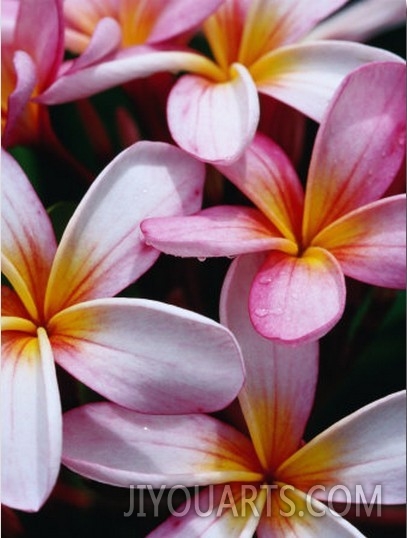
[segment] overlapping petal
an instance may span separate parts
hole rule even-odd
[[[49,321],[48,327],[56,361],[84,383],[116,403],[144,412],[159,413],[171,413],[208,412],[220,409],[229,403],[238,394],[244,379],[243,369],[240,352],[235,340],[229,331],[212,320],[189,311],[161,303],[141,299],[109,298],[82,303],[60,312]]]
[[[313,401],[318,373],[318,343],[313,342],[296,346],[281,345],[261,337],[254,329],[249,317],[247,306],[251,283],[265,255],[256,254],[238,257],[232,264],[228,271],[222,290],[220,312],[221,322],[231,329],[236,336],[241,347],[245,363],[246,377],[245,383],[239,395],[239,400],[248,428],[259,458],[263,466],[273,472],[284,460],[298,449]]]
[[[340,84],[351,71],[367,63],[392,61],[398,63],[403,63],[402,59],[396,55],[387,51],[361,44],[342,41],[322,41],[318,42],[308,42],[279,48],[265,55],[249,68],[259,91],[267,94],[299,110],[316,121],[320,122],[332,97]]]
[[[251,538],[256,530],[266,499],[266,490],[260,491],[251,484],[230,484],[232,485],[217,486],[203,490],[191,501],[190,506],[183,505],[177,509],[177,514],[183,513],[182,519],[176,514],[169,518],[149,535],[152,538],[165,538],[169,537],[186,538],[197,536],[204,538],[223,538],[227,536],[231,538]]]
[[[62,73],[36,100],[44,104],[57,104],[84,98],[115,86],[121,85],[134,79],[148,76],[160,72],[173,72],[186,71],[197,72],[205,76],[212,77],[216,80],[225,78],[223,72],[211,61],[202,55],[186,49],[175,50],[155,48],[151,46],[135,46],[120,51],[110,60],[72,72]]]
[[[147,243],[166,253],[181,256],[205,257],[210,256],[232,256],[248,252],[262,251],[275,248],[294,254],[298,251],[295,243],[281,236],[278,230],[258,211],[251,208],[235,206],[217,206],[203,210],[195,215],[187,217],[176,217],[148,219],[142,222],[141,228]]]
[[[271,140],[260,134],[257,134],[240,159],[230,165],[224,166],[217,165],[217,169],[223,174],[261,210],[286,238],[293,240],[297,239],[301,231],[301,220],[303,208],[303,191],[297,175],[290,161],[281,149]]]
[[[312,243],[330,251],[339,262],[345,274],[359,280],[375,285],[386,287],[404,289],[406,281],[406,196],[402,194],[374,202],[352,212],[333,223],[319,233]]]
[[[2,373],[1,377],[2,413],[2,500],[7,506],[28,511],[35,511],[39,509],[50,493],[56,481],[60,466],[62,437],[62,421],[61,408],[52,351],[44,329],[40,328],[37,335],[26,335],[20,332],[7,331],[2,334]]]
[[[37,320],[41,319],[42,313],[39,309],[44,299],[46,286],[54,255],[56,251],[56,242],[50,221],[43,206],[19,165],[10,155],[2,151],[3,198],[2,203],[2,271],[18,293],[26,308],[32,317]]]
[[[252,285],[249,301],[249,311],[253,325],[262,336],[280,341],[303,342],[319,338],[328,332],[342,315],[345,303],[346,288],[342,271],[337,261],[328,251],[317,247],[311,247],[300,257],[294,257],[278,251],[271,251],[257,273]]]
[[[216,81],[196,75],[185,75],[176,83],[169,96],[167,114],[168,122],[171,133],[176,142],[185,150],[203,160],[213,162],[232,162],[237,159],[252,139],[255,133],[259,118],[259,104],[257,90],[250,75],[245,67],[239,64],[233,64],[230,69],[230,79],[223,82]]]
[[[204,166],[175,147],[163,143],[141,142],[123,151],[109,164],[95,181],[81,202],[67,227],[59,245],[48,283],[45,309],[48,317],[70,305],[84,300],[115,295],[136,279],[152,265],[159,255],[158,251],[146,245],[142,240],[139,225],[142,219],[152,216],[162,216],[193,213],[200,209],[204,175]]]
[[[401,63],[391,63],[385,62],[362,67],[344,82],[337,94],[317,135],[308,176],[304,216],[304,237],[306,242],[334,220],[351,211],[381,197],[390,185],[399,169],[405,152],[405,65]],[[370,97],[365,99],[369,91]]]
[[[294,42],[303,36],[321,20],[343,5],[347,0],[336,0],[328,2],[321,0],[310,2],[305,0],[255,0],[250,3],[245,24],[239,54],[239,61],[249,65],[261,56],[274,49]]]
[[[325,489],[319,488],[315,493],[320,499],[329,498],[331,488],[339,484],[345,486],[353,502],[357,501],[356,486],[362,487],[366,499],[370,500],[374,497],[375,487],[381,486],[381,504],[399,504],[405,502],[405,391],[400,391],[376,401],[364,407],[338,422],[313,439],[282,465],[277,472],[280,479],[305,491],[316,485],[322,485]],[[344,492],[340,490],[334,498],[339,501]]]
[[[355,41],[365,41],[390,30],[395,27],[404,25],[406,16],[405,7],[405,3],[400,0],[388,0],[384,2],[381,0],[362,0],[356,3],[350,3],[344,9],[318,24],[304,39],[308,40],[331,39],[345,39]]]
[[[262,516],[257,532],[259,538],[285,538],[289,536],[293,538],[313,538],[317,536],[350,538],[355,537],[362,538],[364,535],[344,519],[317,500],[309,497],[303,492],[285,484],[280,484],[281,490],[272,490],[263,513],[268,511],[269,517]]]
[[[64,50],[63,21],[62,8],[62,0],[25,0],[19,3],[18,17],[15,30],[15,50],[20,50],[27,51],[36,65],[39,81],[42,89],[53,80],[62,61]]]
[[[258,480],[262,475],[250,441],[234,428],[206,415],[152,415],[142,414],[108,403],[86,405],[64,414],[64,435],[63,462],[70,468],[90,478],[118,486],[140,485],[148,485],[153,488],[160,488],[164,483],[168,488],[180,484],[184,486],[204,485],[239,480]]]

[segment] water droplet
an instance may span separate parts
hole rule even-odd
[[[206,257],[198,257],[198,259],[197,257],[198,261],[202,262],[206,261]]]
[[[272,281],[272,277],[268,276],[261,276],[259,279],[259,283],[264,285],[268,285]]]

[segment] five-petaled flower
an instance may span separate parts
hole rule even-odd
[[[372,403],[344,418],[305,444],[301,441],[313,402],[318,370],[318,345],[314,342],[295,347],[278,344],[263,338],[253,329],[246,311],[241,307],[242,291],[235,287],[233,293],[223,296],[221,303],[221,319],[235,334],[242,348],[247,376],[239,400],[249,435],[208,415],[157,416],[145,415],[123,409],[111,403],[89,404],[70,411],[64,415],[64,439],[63,462],[70,468],[86,477],[122,487],[136,486],[156,488],[181,486],[186,487],[216,485],[200,490],[194,502],[176,508],[176,513],[148,536],[155,537],[251,536],[256,532],[259,538],[295,536],[363,536],[358,530],[332,510],[332,501],[361,502],[358,492],[360,487],[369,505],[377,493],[377,485],[381,486],[381,504],[404,504],[405,444],[405,391],[392,394]],[[244,259],[247,280],[256,269],[249,257]],[[247,505],[246,494],[253,504]]]
[[[186,412],[219,409],[236,396],[243,382],[243,369],[239,348],[230,332],[212,320],[176,307],[150,300],[113,297],[144,273],[157,259],[159,252],[141,242],[139,226],[141,219],[151,214],[166,215],[195,211],[200,207],[205,167],[173,146],[162,143],[139,142],[118,155],[97,178],[74,213],[58,246],[47,214],[24,173],[14,159],[3,151],[2,160],[3,193],[2,216],[2,271],[13,288],[2,286],[2,503],[12,507],[25,510],[38,510],[54,486],[60,466],[62,437],[61,406],[54,361],[91,388],[119,404],[145,412]]]
[[[319,338],[330,330],[343,313],[346,292],[344,275],[375,285],[402,289],[405,285],[405,194],[381,198],[391,184],[400,167],[405,151],[405,65],[380,61],[360,68],[349,75],[337,92],[318,132],[310,164],[305,193],[291,164],[279,147],[271,141],[259,135],[239,160],[229,166],[218,166],[219,170],[247,196],[256,207],[220,206],[206,209],[193,216],[146,220],[141,226],[147,242],[167,253],[184,256],[231,256],[264,251],[265,256],[257,259],[259,266],[251,286],[249,305],[251,319],[257,330],[266,337],[283,341],[303,341]],[[232,266],[231,288],[239,287],[242,274],[239,257]]]
[[[173,138],[182,148],[203,160],[214,162],[230,162],[238,158],[255,134],[259,118],[258,92],[264,93],[297,109],[316,120],[320,120],[332,95],[344,77],[356,67],[372,61],[403,61],[399,57],[384,50],[357,43],[342,41],[321,40],[305,41],[305,36],[320,21],[345,4],[347,0],[313,1],[311,5],[307,0],[227,0],[203,23],[203,31],[211,49],[214,60],[187,47],[171,47],[148,39],[148,30],[144,45],[125,48],[74,73],[66,71],[39,97],[43,103],[52,104],[83,97],[130,80],[162,71],[187,73],[178,80],[168,96],[167,119]],[[91,9],[90,23],[96,28],[96,19],[123,20],[106,2],[101,2],[103,17]],[[177,1],[172,4],[167,12],[182,10],[182,20],[189,21],[196,9],[189,10],[189,0]],[[142,2],[142,24],[157,17],[156,6],[164,2]],[[128,34],[128,23],[122,27],[122,34]],[[206,13],[215,9],[215,2],[211,2]],[[167,21],[164,11],[163,24]]]

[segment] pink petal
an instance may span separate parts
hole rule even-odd
[[[294,488],[289,484],[280,484],[281,490],[273,489],[264,509],[262,518],[257,531],[258,538],[285,538],[289,536],[295,538],[336,537],[346,538],[351,537],[364,538],[362,534],[347,521],[332,510],[317,500]]]
[[[108,18],[103,18],[98,23],[95,28],[88,45],[85,51],[76,59],[72,62],[71,66],[68,70],[64,71],[64,75],[77,71],[95,64],[109,58],[112,53],[118,50],[121,44],[121,29],[118,23],[114,19]],[[106,35],[109,35],[109,39],[106,41]]]
[[[27,138],[26,127],[25,123],[31,128],[35,129],[36,117],[30,117],[30,111],[26,108],[32,95],[37,82],[37,69],[31,57],[23,51],[17,51],[14,55],[12,61],[14,72],[2,73],[2,76],[12,78],[16,77],[16,84],[9,96],[7,101],[6,118],[2,143],[3,147],[9,147]],[[8,60],[7,56],[3,61],[7,67]],[[28,138],[31,139],[31,133],[28,133]],[[25,122],[24,115],[28,116]]]
[[[217,166],[218,170],[223,174],[255,204],[281,232],[287,238],[293,240],[300,236],[304,194],[296,172],[284,152],[270,139],[263,135],[257,134],[252,142],[237,161],[227,166]]]
[[[255,480],[261,479],[261,470],[258,464],[251,443],[244,435],[233,428],[211,417],[204,415],[151,415],[138,413],[110,403],[97,403],[80,407],[64,414],[64,432],[63,463],[73,470],[89,478],[122,487],[143,484],[155,488],[162,486],[171,487],[178,484],[188,486],[212,484],[226,481]]]
[[[251,538],[254,534],[258,525],[266,498],[266,492],[251,484],[225,484],[207,488],[199,492],[194,498],[177,508],[174,515],[170,517],[162,524],[149,534],[149,538],[189,538],[193,537],[206,538]]]
[[[274,248],[296,253],[297,247],[290,241],[280,236],[279,231],[257,210],[240,206],[216,206],[204,210],[193,216],[183,217],[155,218],[143,221],[141,227],[146,243],[168,254],[180,256],[200,257],[215,256],[234,256],[243,253],[268,250]]]
[[[345,275],[374,285],[401,289],[405,288],[406,280],[406,196],[402,194],[372,203],[352,212],[338,220],[322,231],[313,241],[313,245],[322,247],[330,251],[339,262]]]
[[[144,412],[159,413],[173,413],[206,412],[221,409],[237,395],[243,383],[244,375],[240,351],[233,337],[229,331],[212,320],[186,310],[154,301],[118,298],[85,302],[58,313],[48,324],[56,361],[73,375],[92,388],[116,403]]]
[[[367,501],[372,500],[376,486],[381,485],[381,497],[379,501],[383,504],[404,504],[405,497],[405,391],[400,391],[373,402],[338,422],[316,437],[282,465],[276,473],[280,479],[305,491],[316,485],[324,485],[315,492],[318,498],[344,501],[344,491],[340,489],[335,497],[329,491],[338,484],[347,488],[350,500],[354,502],[358,500],[357,487],[362,488]]]
[[[196,0],[154,0],[145,5],[148,10],[153,9],[155,12],[155,21],[151,32],[147,40],[148,43],[154,43],[170,39],[180,34],[193,29],[199,25],[213,12],[222,4],[223,0],[207,0],[204,2],[196,2]]]
[[[63,65],[59,76],[56,81],[39,96],[36,101],[45,104],[58,104],[83,98],[113,87],[117,86],[138,78],[142,78],[160,72],[168,72],[191,71],[201,73],[205,76],[211,76],[217,78],[223,74],[213,62],[201,55],[187,49],[173,50],[160,49],[149,46],[136,46],[120,51],[111,59],[71,73],[64,74],[67,69],[66,65]]]
[[[239,53],[239,61],[246,65],[250,64],[266,53],[283,45],[295,42],[310,30],[321,20],[343,5],[348,0],[335,0],[328,2],[324,0],[315,0],[311,3],[307,0],[256,0],[251,2],[245,23]]]
[[[316,121],[320,122],[336,90],[343,80],[350,72],[364,64],[372,62],[402,62],[401,58],[385,50],[356,43],[341,41],[317,41],[282,47],[264,56],[249,69],[259,91],[278,99],[302,112]]]
[[[406,16],[405,7],[405,3],[400,0],[388,0],[384,3],[383,0],[362,0],[356,3],[352,3],[325,21],[317,25],[306,37],[307,40],[326,39],[345,39],[353,41],[366,41],[376,36],[389,31],[395,27],[404,25]]]
[[[284,342],[303,342],[319,338],[330,330],[340,318],[344,310],[346,292],[343,274],[338,263],[329,252],[316,247],[308,249],[300,258],[290,256],[281,252],[271,252],[257,274],[252,285],[249,301],[249,311],[253,325],[260,334],[268,338]]]
[[[304,230],[305,242],[309,240],[326,226],[343,215],[365,204],[380,198],[390,185],[398,171],[405,153],[405,65],[393,62],[367,65],[357,70],[349,76],[338,91],[322,124],[316,139],[308,176],[304,217]],[[370,99],[365,99],[368,92]]]
[[[297,346],[281,345],[264,338],[255,331],[249,318],[248,307],[250,287],[264,256],[256,254],[238,257],[231,265],[223,285],[220,308],[220,319],[235,335],[242,349],[246,371],[245,383],[239,395],[239,401],[252,439],[262,465],[272,472],[299,447],[312,406],[318,373],[318,344],[314,342]]]
[[[38,76],[41,88],[45,88],[54,78],[59,67],[62,61],[64,50],[64,38],[62,4],[62,0],[23,0],[20,5],[16,27],[15,42],[16,49],[24,50],[30,55],[38,69]]]
[[[38,338],[20,332],[2,331],[2,491],[2,502],[6,505],[20,510],[31,511],[39,510],[50,494],[57,479],[61,457],[62,431],[61,408],[52,351],[44,329],[38,329]]]
[[[115,295],[143,274],[155,261],[160,253],[143,243],[139,227],[141,220],[151,216],[165,216],[196,212],[200,208],[204,176],[204,166],[173,146],[158,142],[140,142],[125,150],[114,159],[97,178],[81,202],[66,229],[58,249],[50,277],[46,300],[47,315],[51,315],[65,307],[88,299]]]
[[[169,127],[174,140],[186,151],[205,161],[218,162],[231,162],[239,157],[245,148],[251,141],[255,133],[259,118],[259,105],[257,91],[252,79],[246,68],[239,64],[233,64],[230,73],[231,77],[229,81],[221,82],[195,75],[185,75],[176,83],[169,96],[167,114]]]
[[[23,171],[14,159],[3,150],[2,157],[3,196],[2,203],[2,271],[11,283],[30,314],[35,319],[39,319],[42,314],[41,310],[50,269],[56,249],[56,242],[50,221],[46,212]]]

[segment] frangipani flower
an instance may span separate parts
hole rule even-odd
[[[147,242],[167,253],[184,256],[233,256],[255,252],[265,252],[251,286],[249,304],[250,316],[255,327],[265,337],[285,341],[302,341],[321,337],[336,323],[343,313],[346,292],[344,275],[375,285],[402,289],[405,285],[405,194],[380,199],[398,172],[405,150],[405,65],[384,62],[362,67],[351,74],[338,90],[318,132],[311,160],[305,194],[294,170],[285,155],[271,140],[258,136],[237,163],[217,168],[252,201],[256,208],[227,206],[214,207],[201,211],[196,216],[146,220],[141,226]],[[241,286],[240,281],[244,276],[238,259],[232,268],[231,288]]]
[[[164,215],[195,211],[200,207],[205,167],[177,148],[163,143],[140,142],[121,153],[97,178],[79,205],[57,247],[49,218],[24,173],[13,158],[3,152],[2,271],[14,289],[3,286],[2,321],[2,503],[12,507],[25,510],[36,510],[43,504],[53,487],[59,471],[62,438],[61,407],[54,361],[91,388],[119,404],[145,412],[183,413],[219,409],[236,396],[243,382],[243,372],[239,348],[229,331],[211,320],[179,308],[147,300],[112,297],[139,277],[155,262],[160,253],[141,242],[139,222],[150,213]]]
[[[167,118],[172,137],[182,148],[203,160],[214,162],[232,161],[238,158],[254,136],[259,121],[259,107],[258,92],[264,93],[297,109],[319,122],[330,99],[343,78],[352,70],[370,61],[403,61],[399,57],[386,51],[357,43],[333,41],[302,41],[317,23],[345,4],[346,0],[323,0],[310,2],[305,0],[225,0],[217,11],[204,22],[203,29],[215,61],[186,48],[175,50],[153,47],[127,49],[76,74],[66,73],[39,98],[46,104],[60,103],[74,96],[79,98],[138,77],[143,77],[159,71],[190,72],[178,80],[168,97]]]
[[[162,416],[142,415],[108,403],[86,405],[64,414],[64,437],[63,462],[71,469],[89,478],[122,487],[137,486],[145,488],[212,486],[198,491],[196,500],[176,509],[177,513],[148,536],[155,537],[250,537],[256,532],[258,537],[362,536],[360,532],[320,501],[342,500],[344,489],[353,503],[358,501],[357,487],[361,488],[369,505],[374,496],[377,485],[381,486],[381,503],[402,504],[404,499],[405,443],[405,392],[393,394],[371,404],[343,419],[304,445],[302,437],[313,402],[318,370],[317,343],[309,343],[297,347],[280,345],[263,338],[254,331],[242,302],[242,290],[236,290],[222,300],[221,318],[234,332],[242,348],[247,376],[239,400],[250,438],[231,426],[206,415]],[[247,276],[256,270],[251,261],[245,258]],[[334,493],[338,484],[342,494]]]

